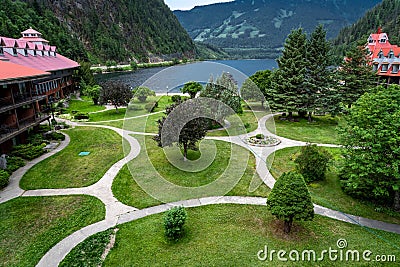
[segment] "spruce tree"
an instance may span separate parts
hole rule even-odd
[[[342,103],[346,104],[350,108],[353,103],[357,101],[362,95],[370,90],[376,83],[376,79],[375,75],[372,70],[372,67],[369,63],[369,57],[367,53],[367,48],[360,46],[352,46],[346,55],[345,59],[342,63],[340,69],[339,75],[342,85],[339,90],[340,98]]]
[[[308,112],[308,119],[311,123],[311,114],[318,108],[326,111],[330,111],[332,102],[330,100],[332,96],[336,92],[333,80],[333,73],[330,67],[332,57],[331,56],[331,47],[326,38],[326,32],[322,25],[319,25],[311,35],[308,41],[307,54],[307,68],[306,75],[305,90],[303,95],[304,105],[303,109]]]
[[[307,63],[306,56],[307,39],[305,34],[301,28],[291,31],[286,40],[282,56],[277,60],[279,68],[274,74],[272,78],[272,92],[273,99],[272,104],[272,108],[279,111],[288,111],[291,118],[293,111],[298,111],[304,107],[304,101],[303,96],[305,89],[305,79]]]
[[[270,212],[279,219],[284,221],[284,232],[288,234],[290,232],[293,221],[296,220],[302,221],[314,219],[314,210],[309,191],[302,175],[296,172],[290,172],[288,173],[284,173],[276,182],[267,200],[267,207]]]

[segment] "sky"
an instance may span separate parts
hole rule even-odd
[[[171,10],[189,10],[196,6],[208,5],[210,4],[224,2],[230,2],[234,0],[164,0],[165,3],[169,6]]]

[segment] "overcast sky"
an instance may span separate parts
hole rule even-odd
[[[208,4],[224,2],[230,2],[234,0],[164,0],[165,3],[169,6],[171,10],[189,10],[196,6],[208,5]]]

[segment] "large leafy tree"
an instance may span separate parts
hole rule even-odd
[[[135,89],[133,93],[134,93],[134,97],[139,98],[137,99],[141,102],[145,102],[149,96],[156,96],[156,93],[148,87],[140,86],[136,88]]]
[[[270,79],[272,72],[271,70],[262,70],[264,71],[259,71],[254,74],[247,79],[246,79],[241,88],[241,97],[245,100],[253,100],[260,101],[262,106],[264,106],[264,102],[270,98],[269,91],[271,87],[271,79]]]
[[[341,81],[342,85],[340,88],[340,98],[342,103],[346,104],[350,108],[353,103],[362,95],[370,90],[376,83],[376,75],[373,73],[371,65],[369,63],[369,57],[366,48],[361,46],[352,46],[346,55],[345,59],[340,66],[339,77]]]
[[[112,105],[115,106],[115,107],[118,112],[118,106],[121,106],[126,105],[129,103],[133,96],[132,91],[129,86],[121,82],[117,81],[108,81],[102,84],[101,83],[100,98],[100,102],[101,104],[105,104],[110,101]]]
[[[311,123],[311,114],[318,108],[327,111],[333,110],[331,106],[332,104],[332,98],[336,92],[333,72],[331,68],[330,69],[332,59],[330,43],[326,40],[326,32],[323,27],[323,25],[319,25],[312,33],[308,41],[307,50],[307,65],[305,85],[305,89],[302,97],[304,101],[303,105],[303,109],[308,112],[308,118]]]
[[[293,221],[296,220],[302,221],[307,220],[312,220],[314,216],[314,210],[312,200],[306,184],[301,174],[294,172],[290,172],[288,173],[284,173],[276,182],[267,200],[267,207],[271,212],[275,216],[279,219],[284,221],[284,233],[290,233]]]
[[[193,99],[196,97],[197,93],[201,91],[203,88],[203,87],[200,83],[193,81],[189,81],[191,82],[186,83],[182,89],[181,90],[182,93],[186,93],[189,94],[191,99]]]
[[[381,203],[393,203],[393,207],[397,210],[400,210],[400,137],[399,133],[400,129],[400,86],[393,85],[388,88],[379,87],[372,92],[364,94],[354,105],[350,110],[349,114],[346,118],[347,124],[341,129],[341,134],[342,142],[346,149],[344,155],[346,159],[342,170],[340,176],[344,190],[351,195],[359,198],[372,199]]]
[[[239,92],[237,83],[234,79],[232,75],[224,72],[222,75],[215,80],[211,77],[206,86],[199,95],[202,97],[206,97],[214,99],[220,101],[231,108],[234,112],[239,113],[243,112],[241,105],[241,99],[239,95]],[[225,110],[220,110],[215,112],[221,114],[222,118],[217,116],[217,120],[220,121],[225,115],[230,113]]]
[[[272,105],[273,109],[281,111],[288,111],[291,118],[293,112],[304,108],[304,101],[305,83],[307,64],[306,56],[307,50],[307,40],[306,35],[301,28],[292,31],[288,36],[285,42],[283,51],[281,57],[277,60],[279,68],[272,77],[272,94],[273,98]]]
[[[157,142],[159,147],[171,146],[176,143],[182,147],[185,161],[187,158],[187,153],[189,149],[194,150],[198,150],[197,142],[204,138],[207,132],[209,124],[208,120],[201,115],[201,110],[199,110],[197,105],[190,103],[190,101],[185,101],[184,103],[178,102],[166,108],[166,113],[167,117],[163,117],[158,120],[158,134],[153,139]]]

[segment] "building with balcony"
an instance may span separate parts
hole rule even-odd
[[[49,116],[45,114],[50,100],[54,101],[63,98],[75,89],[75,85],[73,79],[73,71],[79,67],[78,63],[63,56],[57,53],[57,48],[54,46],[50,46],[48,41],[42,38],[42,34],[32,29],[29,29],[21,33],[23,38],[17,39],[0,36],[0,153],[8,152],[11,146],[25,142],[27,130],[34,128],[42,122],[49,119]]]
[[[400,74],[399,70],[400,64],[400,48],[396,45],[392,45],[389,41],[388,35],[386,33],[382,33],[380,28],[377,33],[371,34],[368,39],[367,49],[369,50],[371,63],[374,71],[376,71],[378,76],[380,77],[380,82],[383,83],[391,84],[393,83],[400,84]]]

